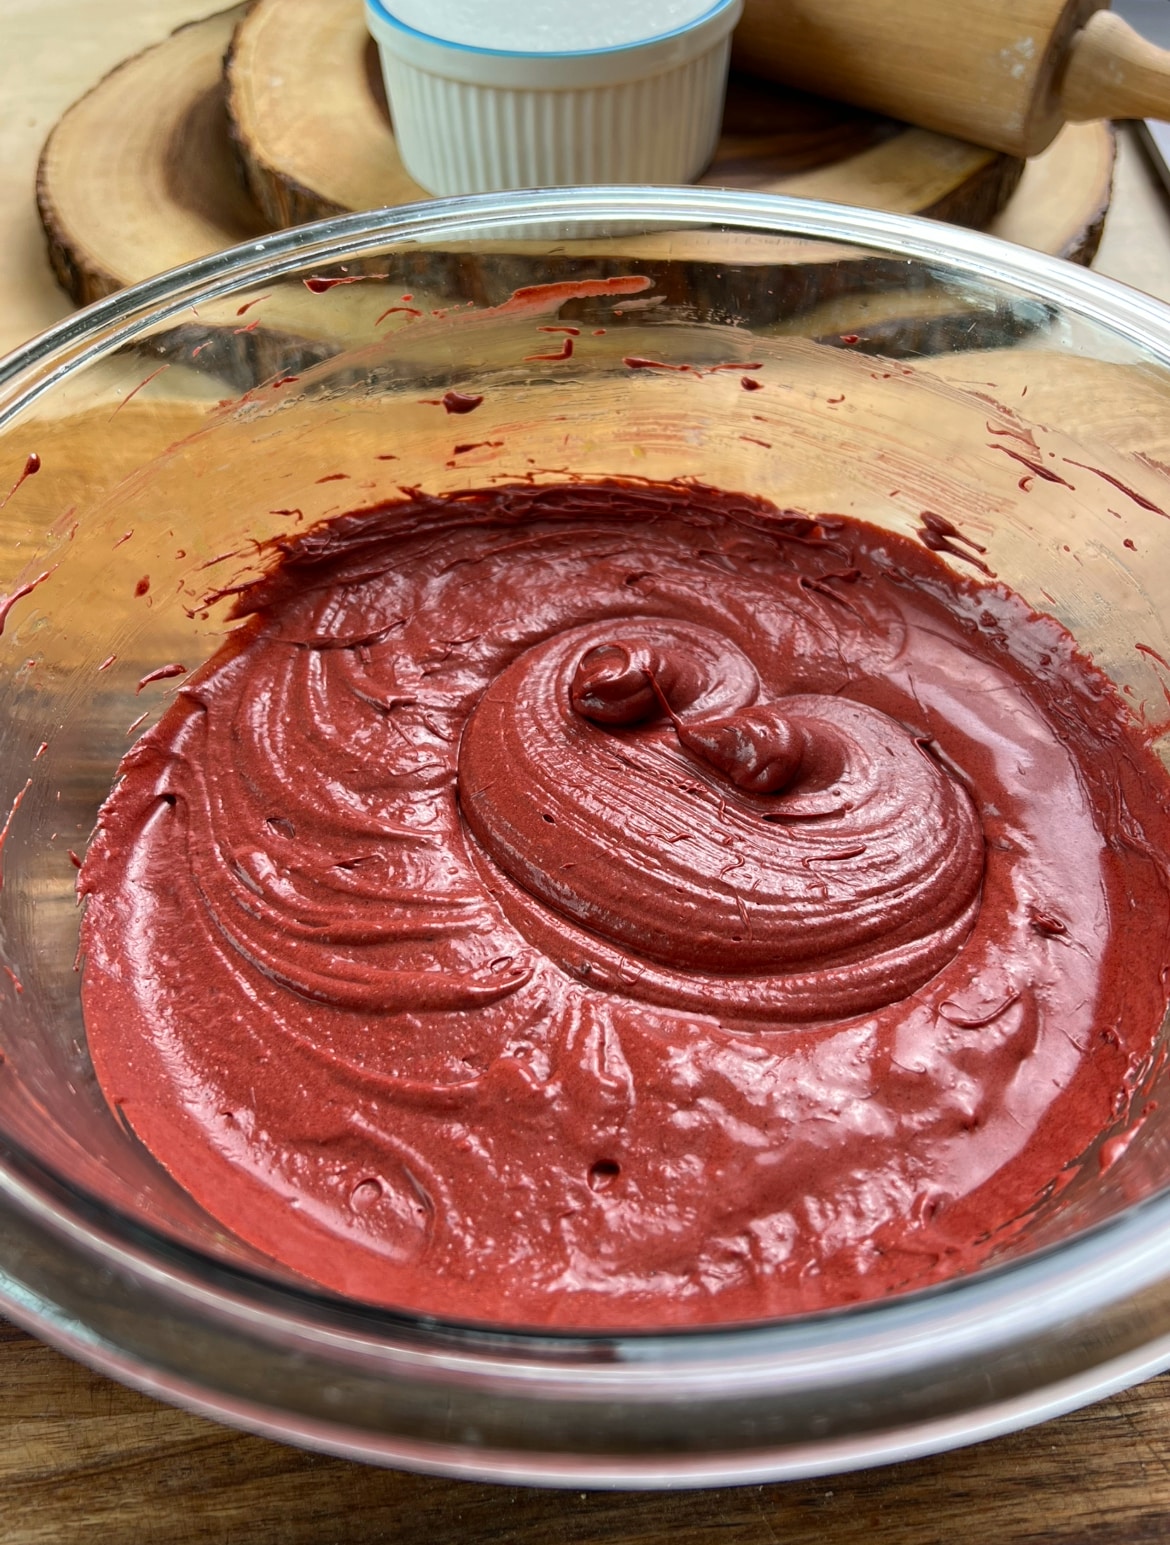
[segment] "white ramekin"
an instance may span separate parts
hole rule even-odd
[[[594,183],[678,184],[696,179],[710,161],[719,137],[732,33],[744,0],[719,0],[688,26],[638,42],[580,52],[519,53],[444,41],[404,25],[392,15],[393,0],[366,0],[367,23],[378,45],[400,156],[411,177],[437,195]]]

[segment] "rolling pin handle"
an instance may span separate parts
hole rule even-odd
[[[1060,91],[1061,107],[1067,119],[1080,122],[1102,118],[1125,119],[1150,117],[1170,120],[1170,53],[1148,42],[1112,11],[1100,10],[1092,15],[1083,29],[1074,38]]]

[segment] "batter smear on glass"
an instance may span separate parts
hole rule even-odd
[[[838,517],[815,518],[701,486],[580,482],[411,499],[337,519],[278,548],[271,572],[237,599],[240,627],[125,759],[82,869],[85,1018],[101,1087],[171,1174],[229,1229],[319,1285],[384,1305],[495,1323],[620,1328],[744,1321],[846,1304],[933,1283],[981,1264],[1072,1174],[1097,1137],[1125,1114],[1167,1007],[1161,967],[1170,959],[1167,781],[1129,710],[1064,630],[999,585],[958,578],[920,544]]]

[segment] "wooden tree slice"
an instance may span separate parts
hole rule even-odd
[[[237,30],[228,65],[229,109],[249,188],[274,225],[405,202],[427,196],[405,173],[394,142],[378,81],[378,70],[359,0],[258,0]],[[732,82],[724,136],[704,185],[794,193],[905,212],[937,214],[957,222],[982,225],[1004,204],[1019,177],[1021,163],[1009,157],[849,108],[736,77]]]
[[[278,4],[255,4],[236,32],[225,65],[230,123],[249,190],[274,229],[353,211],[420,201],[430,196],[404,170],[392,133],[376,54],[365,25],[360,0],[325,0],[325,4],[306,4],[304,0],[278,0]]]
[[[267,228],[239,179],[227,127],[221,61],[245,7],[241,6],[188,26],[118,67],[66,113],[47,140],[38,169],[37,200],[48,239],[50,261],[60,282],[78,303],[88,303],[131,283],[262,233]]]
[[[1012,198],[986,227],[992,235],[1087,265],[1097,252],[1110,202],[1116,156],[1116,135],[1111,122],[1068,123],[1047,150],[1027,162],[1020,184]]]

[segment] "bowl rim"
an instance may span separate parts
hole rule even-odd
[[[1143,354],[1170,366],[1170,306],[1125,284],[1068,261],[982,233],[932,219],[775,194],[740,193],[701,187],[603,185],[459,195],[340,216],[271,233],[164,271],[83,307],[0,358],[0,393],[17,385],[21,373],[52,363],[41,381],[11,404],[0,399],[0,423],[55,384],[62,369],[74,369],[130,341],[138,332],[179,315],[198,298],[210,301],[227,295],[249,277],[273,279],[300,266],[306,259],[337,261],[392,242],[420,245],[429,240],[488,240],[514,237],[516,225],[561,221],[593,226],[609,221],[661,228],[673,220],[686,228],[739,230],[895,252],[897,256],[944,265],[993,283],[1036,290],[1082,319],[1124,339]]]
[[[924,1369],[991,1339],[1058,1331],[1070,1318],[1106,1309],[1170,1278],[1170,1189],[1136,1203],[1068,1240],[962,1278],[899,1296],[771,1322],[629,1332],[518,1329],[471,1325],[369,1306],[277,1282],[174,1241],[76,1189],[0,1131],[0,1203],[35,1217],[69,1251],[78,1252],[231,1320],[264,1324],[323,1345],[389,1349],[394,1358],[420,1359],[539,1390],[559,1388],[566,1379],[579,1396],[601,1400],[620,1382],[623,1396],[702,1396],[731,1377],[764,1391],[823,1379],[828,1364],[897,1363],[903,1370]],[[0,359],[0,428],[69,375],[197,304],[304,267],[347,262],[386,245],[500,239],[539,220],[596,227],[610,221],[741,231],[880,251],[951,270],[1059,307],[1170,371],[1170,307],[1128,287],[1054,257],[926,219],[779,196],[690,188],[588,187],[465,196],[339,217],[265,236],[148,279],[77,312]],[[791,1465],[693,1462],[671,1474],[707,1484],[822,1473],[924,1453],[1007,1430],[1082,1403],[1170,1365],[1170,1338],[1164,1337],[1122,1360],[1087,1368],[1077,1376],[917,1439],[908,1431],[878,1443],[859,1439]],[[0,1308],[44,1338],[116,1376],[237,1424],[348,1453],[327,1438],[174,1383],[79,1333],[78,1327],[30,1299],[0,1265]],[[473,1476],[549,1482],[531,1462],[509,1471],[478,1461],[461,1468],[399,1453],[393,1462]],[[605,1484],[605,1477],[577,1465],[552,1484]],[[610,1484],[642,1484],[628,1467]],[[596,1352],[593,1359],[562,1359],[564,1350]]]

